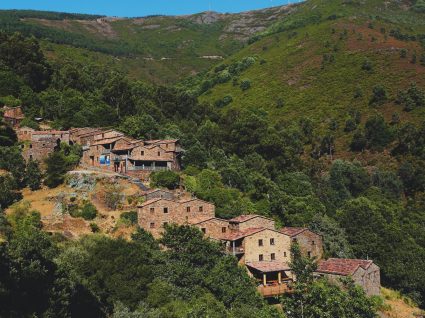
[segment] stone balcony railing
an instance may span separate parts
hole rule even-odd
[[[281,283],[283,284],[273,285],[266,285],[268,286],[261,285],[257,287],[258,292],[264,297],[272,297],[281,295],[286,293],[290,293],[292,289],[285,283]]]

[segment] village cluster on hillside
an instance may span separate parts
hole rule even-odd
[[[291,270],[291,244],[298,242],[302,255],[319,260],[315,276],[324,276],[337,283],[341,277],[350,277],[370,295],[378,295],[380,291],[380,268],[370,260],[342,259],[334,258],[323,260],[323,237],[307,228],[284,227],[278,230],[275,221],[264,216],[249,214],[227,220],[216,217],[214,204],[190,196],[183,198],[170,191],[156,189],[144,192],[144,202],[137,206],[138,225],[159,239],[166,224],[191,225],[200,229],[205,236],[222,244],[224,250],[238,258],[240,264],[245,266],[250,276],[258,280],[258,290],[265,297],[276,296],[291,291],[291,284],[296,279]],[[93,128],[78,128],[67,131],[45,130],[39,131],[26,127],[19,127],[24,117],[21,108],[6,108],[4,110],[4,121],[10,124],[16,131],[18,138],[22,142],[24,159],[42,160],[59,147],[61,143],[80,144],[84,150],[80,164],[83,169],[100,169],[138,178],[147,181],[152,171],[169,170],[179,171],[182,151],[178,140],[135,140],[118,131]]]

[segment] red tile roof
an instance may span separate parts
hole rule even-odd
[[[246,263],[247,266],[259,271],[263,273],[291,270],[287,262],[270,261],[260,261],[258,262],[252,262]]]
[[[149,205],[158,201],[163,200],[172,202],[176,202],[175,201],[166,199],[167,198],[153,198],[153,199],[146,201],[138,205],[138,207],[143,207]]]
[[[295,236],[305,231],[305,230],[309,230],[307,228],[297,227],[284,227],[279,231],[282,233],[292,237],[293,236]]]
[[[255,218],[259,217],[267,219],[269,219],[269,218],[259,215],[254,214],[251,214],[247,215],[241,215],[237,217],[233,218],[228,221],[236,223],[241,223]]]
[[[174,143],[178,141],[178,139],[171,139],[167,140],[149,140],[145,141],[145,143],[150,144],[155,144],[170,143]]]
[[[192,225],[194,225],[202,223],[206,221],[213,220],[211,219],[216,219],[215,217],[211,217],[205,216],[203,217],[197,217],[189,219],[188,223]]]
[[[333,274],[345,276],[350,276],[354,274],[359,267],[366,269],[374,262],[371,260],[349,259],[343,259],[331,258],[327,260],[320,261],[318,265],[317,272],[322,273],[329,274]]]
[[[197,198],[190,198],[188,199],[183,199],[178,202],[181,203],[185,203],[193,201],[198,201],[208,204],[212,205],[212,203],[207,201],[202,200]]]
[[[249,236],[267,229],[261,227],[259,228],[249,228],[241,231],[237,231],[231,232],[223,237],[223,240],[229,241],[233,241]]]

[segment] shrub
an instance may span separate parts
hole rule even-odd
[[[371,61],[369,59],[365,59],[362,65],[362,70],[364,70],[369,72],[373,70],[373,66]]]
[[[138,224],[137,223],[138,219],[137,218],[137,212],[135,211],[131,211],[127,212],[123,212],[120,216],[121,219],[127,221],[132,225]]]
[[[100,230],[99,226],[95,223],[91,222],[93,223],[90,223],[90,227],[92,232],[95,233],[101,232],[100,231]]]
[[[352,140],[350,144],[350,149],[353,151],[362,151],[366,148],[367,142],[367,140],[364,134],[359,130],[354,133]]]
[[[384,86],[380,85],[376,85],[373,89],[372,96],[370,100],[370,104],[381,104],[385,102],[388,98],[388,94],[386,89]]]
[[[418,107],[424,107],[425,105],[425,92],[421,90],[417,87],[415,83],[412,83],[408,89],[404,91],[399,92],[396,102],[404,106],[404,110],[407,111],[411,111]]]
[[[218,100],[215,102],[215,106],[220,108],[226,106],[232,102],[233,100],[232,96],[228,95],[224,97],[223,98]]]
[[[167,171],[162,171],[156,172],[151,175],[151,185],[155,187],[164,187],[170,189],[176,189],[179,185],[180,181],[180,177],[178,173],[172,171],[166,170]]]
[[[401,48],[400,54],[401,59],[402,58],[406,58],[407,56],[407,50],[403,48],[402,50]]]
[[[245,91],[251,88],[251,81],[247,79],[244,80],[243,79],[240,85],[241,90],[242,88],[242,91]]]
[[[346,121],[344,131],[347,132],[351,132],[355,130],[357,126],[356,121],[355,123],[354,119],[351,118]]]
[[[97,212],[98,213],[96,208],[92,203],[88,202],[82,207],[80,215],[83,218],[86,220],[92,220],[97,216]]]

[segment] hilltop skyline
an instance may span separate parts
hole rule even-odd
[[[41,0],[36,2],[29,0],[4,0],[0,5],[0,9],[8,10],[13,9],[22,10],[29,9],[33,10],[91,14],[122,17],[138,17],[150,15],[177,15],[194,14],[206,11],[215,11],[223,13],[234,13],[252,10],[256,10],[276,6],[284,5],[297,2],[302,2],[299,0],[255,0],[251,1],[237,0],[230,1],[224,0],[188,0],[183,3],[172,0],[158,0],[154,2],[146,0],[137,1],[135,0],[125,0],[118,2],[107,2],[98,0],[88,1],[78,0],[68,1]]]

